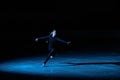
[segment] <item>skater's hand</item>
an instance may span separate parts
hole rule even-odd
[[[38,39],[38,38],[36,38],[35,40],[37,43]]]
[[[45,42],[48,43],[48,40]]]
[[[66,43],[68,44],[68,45],[72,42],[70,41]]]

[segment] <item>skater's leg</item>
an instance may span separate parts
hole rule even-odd
[[[54,50],[51,55],[53,57],[54,57],[56,53],[55,50]]]
[[[54,50],[55,49],[51,49],[48,56],[44,62],[44,64],[46,64],[50,58],[51,55],[52,57],[52,54]]]

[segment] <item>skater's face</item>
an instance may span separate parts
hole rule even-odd
[[[56,35],[56,30],[53,30],[51,33],[52,37],[55,37]]]

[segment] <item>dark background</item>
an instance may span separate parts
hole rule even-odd
[[[77,50],[82,51],[102,51],[119,52],[120,36],[120,32],[119,25],[120,18],[119,14],[118,1],[102,0],[104,1],[56,1],[52,2],[52,1],[28,2],[15,2],[17,3],[12,2],[5,4],[7,3],[0,3],[4,6],[1,6],[0,11],[0,25],[1,29],[0,36],[0,48],[1,46],[0,53],[0,57],[1,61],[20,57],[42,55],[41,51],[42,52],[44,53],[47,49],[47,44],[43,40],[38,42],[38,43],[34,42],[34,39],[39,36],[44,36],[49,34],[49,33],[52,29],[56,29],[58,33],[58,36],[67,41],[71,41],[73,42],[69,45],[71,46],[66,46],[65,44],[57,43],[56,44],[58,51],[61,51],[61,55],[63,51],[73,51]]]

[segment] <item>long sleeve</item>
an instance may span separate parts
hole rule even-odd
[[[59,41],[63,43],[67,43],[67,42],[57,37],[56,36],[56,40]]]
[[[36,38],[38,39],[45,39],[49,37],[50,36],[45,36],[41,37]]]

